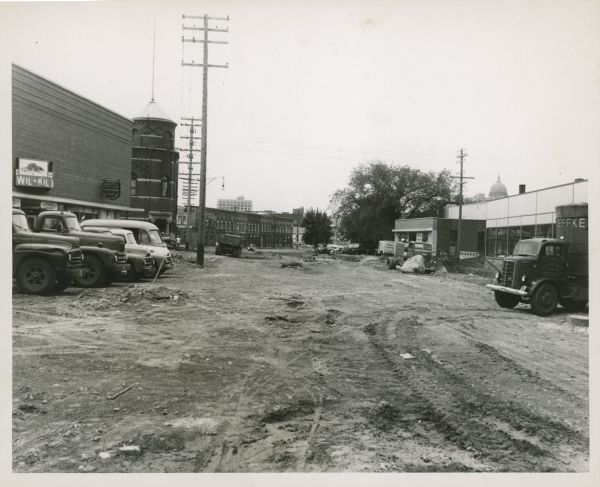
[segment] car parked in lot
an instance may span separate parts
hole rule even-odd
[[[81,276],[82,268],[82,255],[78,238],[44,233],[34,233],[30,228],[25,214],[22,210],[12,209],[12,261],[13,275],[20,291],[27,294],[47,294],[53,291],[61,291],[69,285],[74,277]]]
[[[168,270],[172,269],[174,265],[171,253],[161,238],[158,228],[153,223],[137,220],[103,219],[91,219],[81,222],[82,228],[89,229],[93,227],[114,228],[118,228],[131,231],[135,237],[136,243],[145,246],[150,253],[153,260],[155,272],[163,273]]]
[[[127,258],[127,263],[130,265],[126,279],[129,281],[135,281],[144,278],[154,277],[155,272],[154,262],[147,247],[137,244],[134,236],[132,232],[124,229],[100,227],[88,227],[86,231],[115,235],[121,237],[125,243],[125,250]]]
[[[125,245],[121,239],[111,235],[102,235],[83,231],[75,214],[67,211],[60,211],[50,210],[39,213],[35,220],[33,231],[37,233],[72,236],[78,238],[83,257],[81,276],[73,276],[74,283],[81,287],[90,288],[110,285],[115,279],[126,276],[129,267],[126,262]]]

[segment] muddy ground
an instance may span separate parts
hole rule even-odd
[[[536,317],[525,304],[511,311],[498,308],[482,277],[452,274],[410,275],[388,270],[378,259],[334,260],[325,256],[289,268],[281,265],[302,260],[299,252],[246,252],[241,259],[207,254],[205,270],[188,263],[186,253],[171,274],[138,285],[117,283],[106,289],[82,290],[70,287],[61,295],[42,297],[13,294],[13,470],[17,472],[280,472],[589,471],[588,400],[588,328],[570,324],[562,310],[547,318]]]

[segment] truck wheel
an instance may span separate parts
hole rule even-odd
[[[106,279],[106,271],[102,263],[99,258],[93,255],[86,255],[82,263],[82,276],[73,278],[76,284],[81,287],[88,288],[99,287],[103,285]]]
[[[564,308],[569,311],[574,312],[582,311],[586,307],[587,303],[586,301],[578,301],[571,298],[563,298],[559,300],[559,304]]]
[[[554,311],[558,303],[558,293],[557,288],[552,284],[547,283],[543,284],[536,290],[531,298],[531,307],[535,314],[539,316],[548,316]]]
[[[518,304],[520,300],[519,296],[511,294],[498,291],[495,291],[494,296],[495,294],[495,299],[497,303],[500,307],[505,308],[512,309]]]
[[[22,263],[17,270],[16,277],[17,284],[20,290],[27,294],[47,294],[52,291],[56,281],[56,272],[53,266],[46,260],[42,258],[33,257],[26,260]]]

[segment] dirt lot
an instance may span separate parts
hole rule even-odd
[[[261,252],[232,258],[207,254],[206,269],[198,269],[183,259],[172,272],[152,283],[114,285],[107,289],[81,290],[69,287],[62,295],[43,297],[13,295],[13,469],[18,472],[233,472],[388,471],[417,472],[440,471],[587,471],[589,462],[588,409],[588,328],[568,324],[566,312],[539,319],[523,304],[511,311],[498,308],[481,277],[450,274],[410,275],[390,270],[372,257],[356,262],[320,257],[299,267],[282,267],[282,263],[300,262],[298,253]]]

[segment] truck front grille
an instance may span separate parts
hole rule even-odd
[[[503,264],[503,270],[501,278],[501,282],[500,284],[506,287],[511,287],[513,286],[515,267],[515,262],[506,260]]]
[[[149,266],[153,266],[153,262],[154,262],[152,258],[150,257],[146,257],[143,259],[143,263],[144,267]]]
[[[81,266],[83,258],[82,259],[82,254],[81,250],[70,250],[68,254],[69,258],[68,259],[69,264],[73,266]]]
[[[119,252],[117,255],[117,264],[126,264],[127,260],[126,255],[125,253]]]

